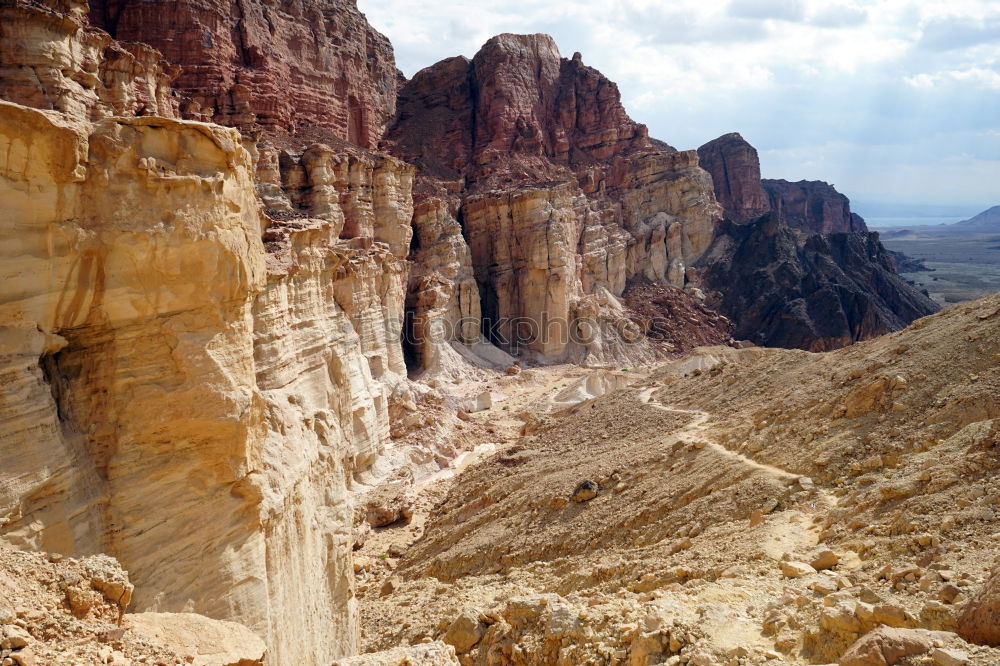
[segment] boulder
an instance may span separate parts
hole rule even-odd
[[[194,666],[263,666],[267,649],[263,641],[246,626],[235,622],[222,621],[191,613],[139,613],[126,615],[126,626],[134,632],[161,643],[189,659],[188,663]]]
[[[783,575],[788,578],[799,578],[807,575],[816,573],[816,569],[807,563],[795,561],[788,561],[780,563]]]
[[[998,560],[986,582],[969,600],[962,609],[957,619],[957,633],[968,642],[983,645],[1000,646],[1000,560]]]
[[[442,638],[445,643],[454,647],[457,654],[463,654],[469,652],[479,641],[485,632],[485,628],[479,619],[479,612],[467,610],[461,613],[449,626]]]
[[[599,485],[593,481],[589,480],[585,480],[577,486],[571,496],[572,502],[581,503],[591,500],[597,496],[600,490]]]
[[[969,657],[967,653],[963,651],[955,649],[937,648],[932,652],[931,657],[935,666],[963,666],[969,663]]]
[[[469,413],[474,413],[488,410],[492,408],[493,404],[493,397],[491,393],[487,391],[480,393],[474,398],[464,402],[462,411]]]
[[[840,561],[840,558],[837,554],[830,550],[822,550],[815,554],[810,563],[812,567],[818,571],[823,570],[831,569],[837,565]]]
[[[950,635],[943,632],[935,632],[919,629],[904,629],[885,627],[879,627],[860,638],[840,657],[839,666],[892,666],[904,658],[929,652],[934,646],[935,639],[945,639]]]

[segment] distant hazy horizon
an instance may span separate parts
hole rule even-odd
[[[950,224],[966,220],[1000,203],[1000,196],[996,204],[943,206],[934,204],[923,205],[910,203],[891,203],[856,201],[852,200],[851,205],[852,211],[862,216],[869,227],[903,227]]]
[[[683,149],[694,148],[725,133],[738,131],[759,150],[764,178],[825,180],[855,201],[887,201],[962,207],[981,202],[987,204],[956,221],[1000,202],[1000,3],[987,0],[673,0],[566,0],[560,3],[520,0],[484,4],[475,0],[358,0],[374,27],[392,39],[398,65],[407,77],[451,55],[473,56],[486,40],[501,32],[552,34],[564,57],[580,51],[584,61],[618,83],[628,114],[649,127],[651,135]],[[894,212],[878,217],[905,217]]]

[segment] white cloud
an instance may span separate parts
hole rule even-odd
[[[922,73],[911,76],[904,77],[905,82],[916,88],[928,89],[944,85],[957,83],[972,86],[1000,90],[1000,72],[992,69],[980,67],[971,67],[966,69],[943,71],[931,74],[927,73]]]
[[[801,0],[731,0],[728,11],[731,16],[755,19],[775,19],[795,22],[803,20],[805,16],[805,6]]]

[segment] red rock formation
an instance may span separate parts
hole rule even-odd
[[[501,324],[491,339],[514,352],[517,335],[502,322],[531,321],[541,332],[522,346],[545,357],[602,362],[614,357],[629,362],[651,350],[632,343],[642,334],[628,319],[618,299],[634,274],[685,286],[685,265],[698,259],[711,241],[721,210],[713,198],[711,182],[692,151],[680,152],[650,139],[645,127],[631,120],[623,108],[617,86],[594,69],[584,65],[579,54],[564,60],[549,35],[501,35],[489,40],[472,60],[453,57],[421,71],[401,89],[397,117],[383,146],[421,168],[417,190],[445,199],[459,212],[481,298],[483,318]]]
[[[390,149],[423,167],[430,176],[446,180],[465,178],[470,189],[490,189],[572,177],[567,167],[575,169],[639,151],[653,150],[646,127],[631,120],[622,106],[617,86],[596,70],[583,64],[579,53],[572,60],[562,59],[552,38],[546,34],[524,35],[502,34],[488,41],[472,60],[452,57],[417,73],[400,91],[398,116],[387,137]]]
[[[698,150],[699,160],[702,167],[712,175],[716,197],[723,206],[729,219],[739,224],[750,222],[770,210],[770,204],[761,183],[759,159],[756,149],[737,133],[731,133],[722,136],[701,146]]]
[[[833,186],[821,181],[805,181],[791,182],[784,180],[763,180],[763,186],[768,196],[771,208],[791,227],[815,233],[846,233],[858,231],[865,232],[867,228],[862,217],[850,212],[850,201],[846,196],[836,191]]]
[[[327,128],[340,138],[365,147],[374,147],[395,112],[397,77],[391,43],[369,25],[352,0],[299,0],[291,3],[274,0],[95,0],[91,4],[91,21],[121,40],[145,42],[161,50],[168,60],[184,68],[174,87],[188,99],[183,110],[186,115],[252,131],[258,126],[272,132],[294,133],[300,125]]]
[[[163,60],[159,52],[145,44],[116,42],[105,31],[86,27],[87,2],[80,0],[52,0],[42,3],[19,0],[3,0],[0,4],[0,99],[40,109],[60,111],[77,118],[94,121],[113,115],[129,116],[155,115],[171,118],[177,117],[177,100],[171,96],[170,84],[180,70]]]

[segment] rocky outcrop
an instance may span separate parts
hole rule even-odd
[[[119,40],[146,43],[160,50],[169,61],[183,68],[173,87],[184,96],[184,116],[254,131],[259,127],[270,133],[293,134],[300,128],[322,128],[356,145],[374,148],[395,111],[397,76],[391,43],[369,25],[352,0],[307,0],[303,2],[279,3],[262,0],[153,1],[95,0],[90,3],[90,20]]]
[[[408,316],[405,340],[413,356],[410,364],[418,373],[435,368],[440,361],[443,345],[453,342],[465,345],[473,345],[481,341],[481,304],[469,247],[462,234],[462,228],[443,199],[428,197],[415,206],[413,219],[414,237],[410,256],[413,263],[409,281],[406,310]]]
[[[278,150],[266,141],[257,146],[258,191],[268,213],[279,219],[316,218],[331,222],[332,239],[372,239],[387,244],[394,255],[401,259],[408,254],[412,236],[411,221],[413,214],[412,185],[414,173],[413,167],[389,156],[364,150],[342,143],[335,147],[322,143],[309,144],[301,150]]]
[[[684,286],[687,281],[686,267],[696,261],[711,242],[721,210],[712,195],[711,182],[693,151],[679,152],[650,140],[644,127],[630,120],[622,107],[617,87],[576,56],[563,60],[548,35],[505,35],[492,38],[473,59],[451,58],[419,72],[400,92],[397,118],[387,135],[386,147],[422,169],[417,189],[444,201],[457,210],[469,248],[486,336],[504,350],[528,353],[544,359],[595,362],[652,356],[635,324],[629,321],[619,301],[628,279],[636,275]],[[415,309],[472,313],[468,307],[451,305],[446,292],[429,283],[418,288],[425,302],[413,304]]]
[[[586,66],[577,53],[572,60],[562,59],[551,36],[502,34],[488,41],[472,60],[460,57],[447,59],[419,72],[400,91],[397,117],[386,137],[392,149],[424,169],[428,175],[445,181],[460,180],[474,181],[480,190],[490,187],[506,187],[567,177],[566,167],[602,162],[640,150],[653,148],[645,127],[632,121],[622,107],[617,86],[594,69]]]
[[[863,219],[850,211],[850,203],[847,197],[835,190],[833,186],[821,181],[807,181],[789,182],[785,180],[763,180],[763,185],[768,197],[771,210],[777,213],[789,227],[813,233],[827,234],[836,233],[867,232],[867,228]]]
[[[746,224],[771,211],[775,212],[787,226],[811,233],[829,234],[868,231],[862,217],[851,212],[849,199],[835,190],[833,186],[821,181],[810,181],[762,180],[757,150],[737,133],[729,133],[709,142],[697,149],[701,166],[711,174],[717,199],[723,206],[728,219],[738,224]]]
[[[761,180],[757,151],[738,134],[727,134],[698,148],[702,163],[712,175],[716,195],[725,207],[727,222],[721,226],[712,246],[696,266],[696,274],[702,277],[701,287],[714,292],[707,301],[736,322],[735,336],[763,345],[793,347],[817,351],[832,349],[902,328],[915,319],[936,311],[938,306],[898,275],[897,260],[880,243],[877,234],[869,234],[862,218],[850,211],[850,201],[825,182],[807,181]]]
[[[712,175],[716,197],[730,220],[739,224],[744,224],[757,218],[769,211],[771,207],[767,194],[762,186],[759,159],[756,149],[737,133],[729,133],[701,146],[698,151],[700,165]]]
[[[788,228],[777,214],[772,213],[749,225],[726,223],[699,265],[703,287],[712,291],[708,301],[736,323],[735,337],[762,345],[825,351],[900,329],[913,320],[936,311],[938,306],[896,274],[894,262],[879,242],[877,233],[804,234]]]
[[[158,51],[143,43],[119,43],[103,31],[87,27],[87,1],[80,0],[40,3],[23,0],[6,0],[0,4],[0,98],[35,108],[60,111],[77,118],[96,120],[110,116],[157,116],[173,118],[178,116],[178,101],[171,94],[171,83],[181,70],[166,62]]]

